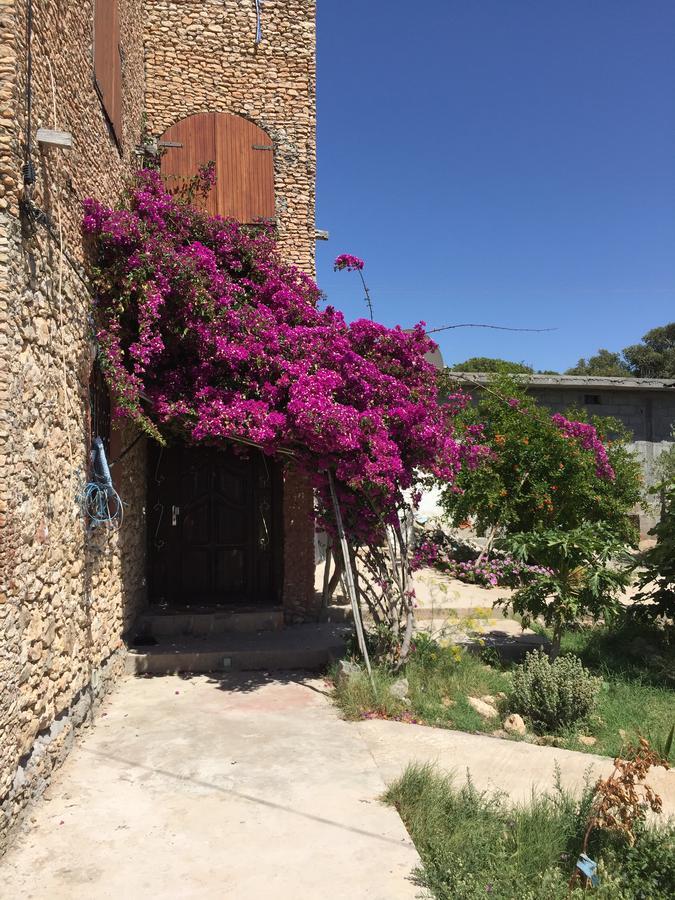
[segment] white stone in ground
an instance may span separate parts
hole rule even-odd
[[[470,706],[481,716],[486,719],[496,718],[498,715],[496,708],[482,699],[473,697],[468,697],[467,700]]]
[[[389,688],[390,695],[396,699],[403,700],[407,698],[409,690],[409,684],[407,678],[401,677],[394,682]]]
[[[503,721],[503,729],[510,734],[525,735],[527,730],[525,723],[521,716],[517,714],[511,714]]]

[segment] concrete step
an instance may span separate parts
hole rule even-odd
[[[140,639],[151,639],[162,640],[166,638],[193,637],[207,637],[231,633],[256,633],[260,631],[274,631],[282,629],[284,624],[283,611],[281,607],[257,608],[242,608],[211,610],[158,611],[150,611],[142,615],[136,624],[135,635]]]
[[[309,669],[318,671],[343,655],[351,628],[346,626],[327,623],[290,626],[280,631],[262,631],[258,633],[223,634],[218,636],[166,638],[153,645],[132,647],[128,650],[125,667],[126,674],[172,674],[180,672],[194,672]]]

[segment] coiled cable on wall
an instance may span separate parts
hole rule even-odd
[[[112,482],[104,447],[103,440],[97,436],[93,441],[91,453],[93,480],[84,485],[80,499],[81,505],[84,514],[94,528],[103,525],[119,528],[123,520],[123,503]]]

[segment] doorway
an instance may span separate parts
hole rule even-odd
[[[162,448],[154,445],[149,453],[148,488],[148,541],[149,597],[151,605],[176,610],[199,607],[205,609],[275,605],[281,603],[282,530],[280,526],[282,481],[278,465],[257,450],[250,450],[244,455],[227,448],[176,446]]]

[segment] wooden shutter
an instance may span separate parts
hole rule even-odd
[[[118,0],[95,0],[94,45],[94,69],[96,85],[101,98],[106,115],[112,126],[117,140],[121,140],[121,89],[122,85],[121,70],[119,20]]]
[[[181,147],[169,147],[162,158],[161,171],[170,188],[195,175],[199,166],[214,160],[216,168],[216,182],[208,197],[206,208],[209,213],[233,218],[243,223],[252,223],[261,219],[273,219],[275,214],[274,191],[274,164],[272,142],[265,131],[243,117],[222,113],[202,113],[184,119],[169,128],[162,136],[161,141],[181,144]]]

